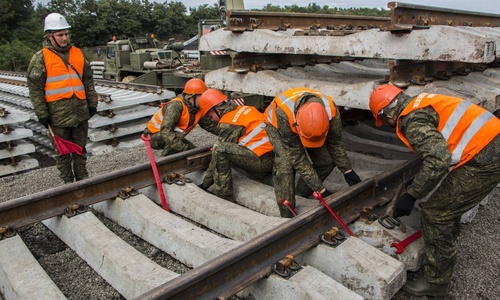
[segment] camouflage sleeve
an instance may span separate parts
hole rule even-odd
[[[330,121],[330,125],[327,137],[325,141],[325,144],[332,160],[341,172],[344,173],[352,168],[351,163],[347,156],[347,152],[342,139],[342,123],[340,113],[337,113],[335,117]]]
[[[49,113],[47,105],[45,101],[45,93],[46,71],[43,57],[43,53],[41,50],[34,54],[31,60],[27,70],[27,83],[29,91],[29,96],[35,113],[39,119],[49,117]]]
[[[444,138],[437,128],[439,121],[439,115],[431,108],[427,108],[415,111],[403,118],[400,126],[401,130],[413,148],[422,160],[422,166],[407,191],[411,195],[418,199],[423,198],[434,189],[434,188],[447,173],[451,157],[447,144]]]
[[[219,142],[226,142],[233,143],[237,144],[240,137],[245,134],[246,129],[245,128],[245,127],[233,125],[226,123],[220,123],[219,126]]]
[[[89,107],[97,107],[98,103],[98,96],[96,91],[95,88],[93,76],[93,71],[87,59],[85,59],[84,68],[82,76],[82,81],[84,85],[86,96],[87,103]]]
[[[277,113],[278,131],[286,151],[287,151],[290,158],[290,162],[295,170],[297,171],[311,189],[315,191],[320,191],[324,188],[322,182],[319,178],[310,161],[305,149],[300,140],[299,136],[291,131],[287,116],[281,109],[277,109]]]
[[[181,133],[174,131],[174,130],[178,123],[182,114],[183,107],[181,103],[177,101],[171,101],[164,106],[164,115],[162,123],[160,129],[160,134],[165,143],[178,153],[189,149],[189,144],[184,141],[184,137]]]
[[[215,135],[218,135],[219,133],[218,122],[212,121],[209,117],[205,115],[198,121],[198,125],[203,129]]]

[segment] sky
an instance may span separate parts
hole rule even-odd
[[[279,5],[279,6],[290,5],[306,6],[311,3],[315,3],[320,6],[328,5],[330,7],[349,8],[354,7],[382,8],[387,9],[388,0],[347,0],[340,1],[328,0],[319,0],[303,1],[291,0],[281,1],[259,0],[245,0],[245,9],[259,9],[268,4]],[[500,14],[500,5],[499,0],[422,0],[415,0],[411,1],[400,1],[402,2],[428,6],[432,6],[460,10],[474,11],[497,14]],[[196,7],[203,4],[207,4],[211,5],[217,3],[217,0],[173,0],[174,1],[179,1],[185,4],[186,7]],[[37,0],[37,2],[48,4],[49,0]],[[166,1],[164,0],[150,0],[156,2],[163,3]],[[167,0],[168,2],[172,2],[172,0]]]

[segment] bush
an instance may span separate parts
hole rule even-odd
[[[3,70],[13,71],[20,72],[26,72],[28,66],[30,62],[31,58],[36,51],[32,49],[23,42],[19,40],[16,40],[0,45],[0,69]]]

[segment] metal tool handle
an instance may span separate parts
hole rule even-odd
[[[296,216],[298,215],[296,211],[294,209],[289,201],[284,199],[281,199],[281,203],[287,207],[292,213],[295,217]]]
[[[169,211],[169,207],[168,206],[163,188],[160,177],[158,171],[156,163],[152,149],[150,145],[150,141],[151,139],[150,135],[141,134],[141,138],[144,142],[145,143],[153,173],[154,175],[160,198],[162,203],[162,206],[164,210]]]
[[[315,198],[319,200],[332,215],[337,221],[346,231],[349,235],[349,236],[353,236],[353,234],[351,231],[345,224],[338,216],[330,207],[326,202],[322,196],[319,192],[315,191],[313,194]]]

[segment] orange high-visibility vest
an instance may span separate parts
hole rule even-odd
[[[220,119],[219,123],[224,123],[246,127],[245,134],[239,137],[238,142],[239,145],[246,147],[255,153],[259,157],[273,150],[271,143],[270,143],[265,129],[266,125],[264,115],[258,111],[255,107],[245,106],[238,106],[236,109],[227,113]]]
[[[52,51],[46,48],[42,49],[44,57],[44,61],[46,69],[47,75],[45,86],[45,99],[47,103],[70,98],[74,95],[81,100],[86,100],[86,95],[84,86],[80,77],[83,73],[85,59],[81,51],[77,48],[72,46],[69,50],[68,62],[75,68],[78,74],[69,66],[67,66],[61,57]]]
[[[331,96],[325,95],[315,90],[307,88],[293,88],[277,95],[266,109],[264,113],[266,117],[266,123],[272,125],[277,128],[278,126],[277,122],[276,111],[277,107],[281,108],[285,112],[288,117],[288,119],[292,132],[297,133],[296,124],[296,118],[294,110],[295,106],[295,102],[305,93],[310,93],[315,95],[322,100],[324,106],[328,116],[329,121],[336,116],[336,109],[333,100]]]
[[[196,126],[199,120],[203,116],[199,110],[195,115],[195,119],[192,125],[189,126],[190,115],[189,114],[189,110],[181,98],[177,97],[167,102],[162,104],[160,109],[154,114],[150,120],[147,125],[148,130],[153,134],[159,132],[163,120],[164,114],[163,110],[164,106],[173,101],[178,101],[182,104],[183,108],[182,113],[179,120],[174,129],[174,131],[179,132],[186,135]]]
[[[496,118],[493,114],[481,107],[459,98],[443,95],[423,93],[413,99],[398,117],[396,131],[400,139],[411,149],[415,152],[404,135],[400,130],[400,124],[401,118],[407,115],[412,111],[430,106],[438,113],[439,117],[438,129],[441,133],[448,144],[448,148],[452,155],[450,166],[450,171],[464,164],[470,160],[495,138],[500,132],[500,119]]]

